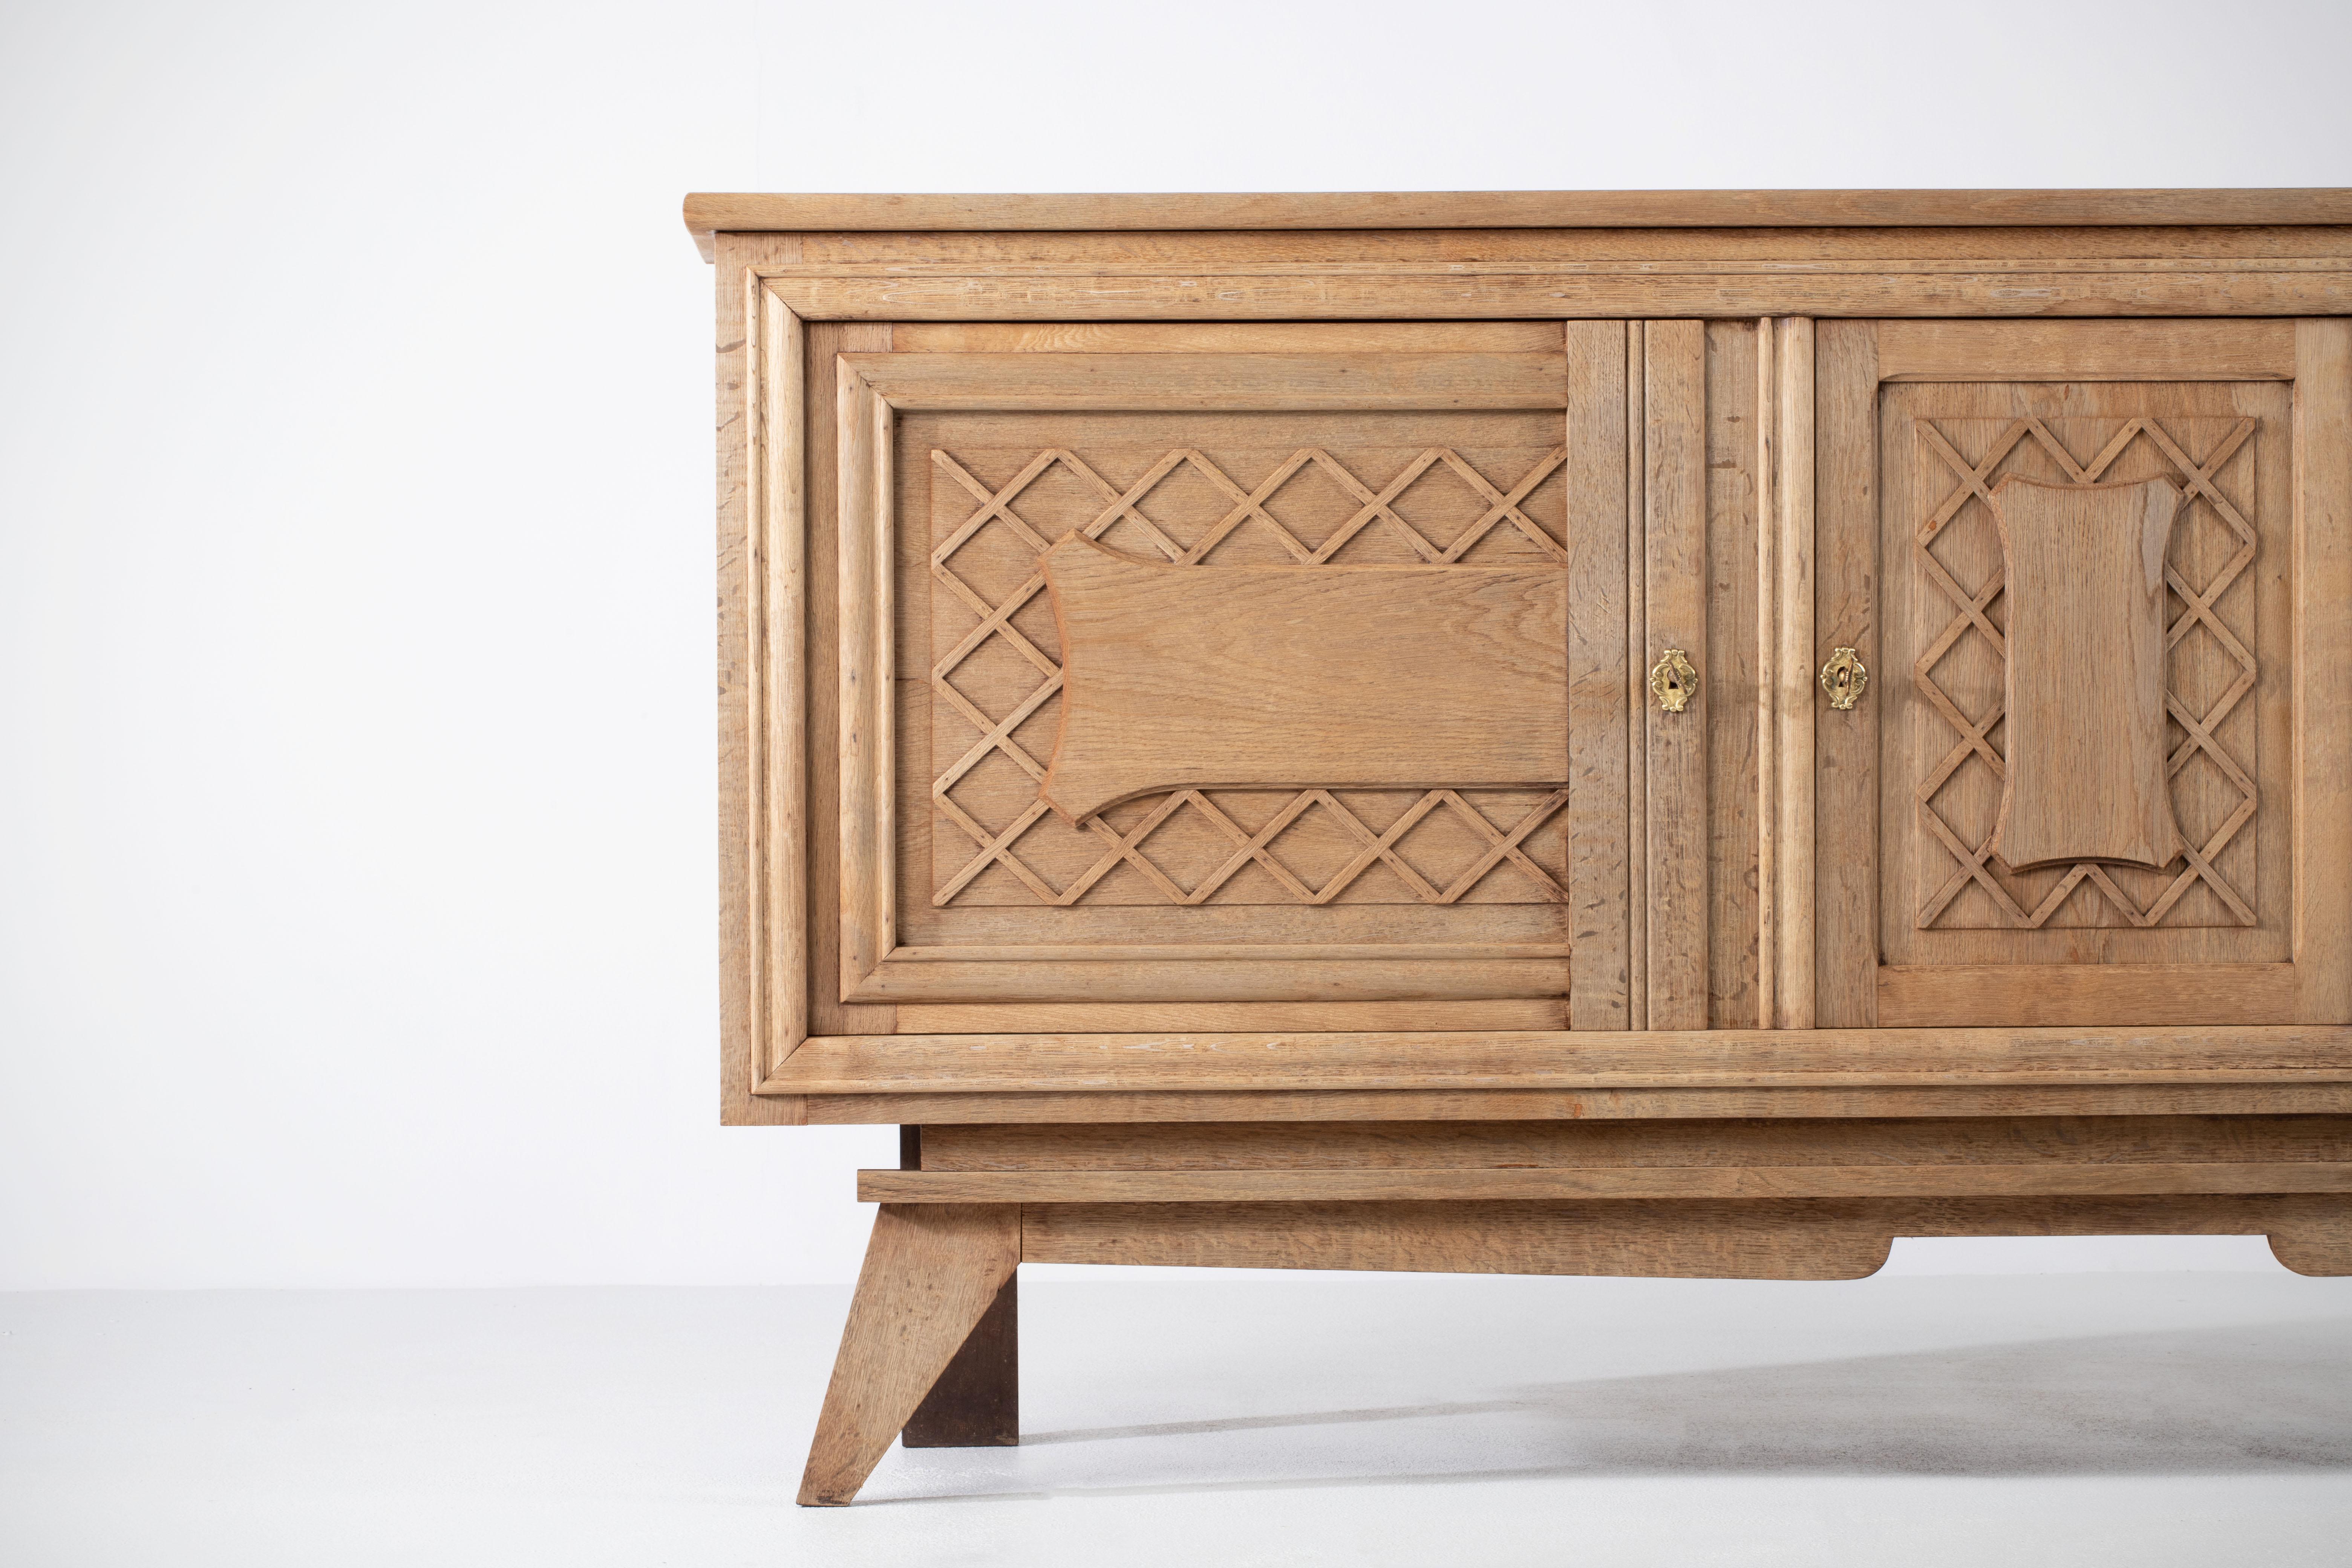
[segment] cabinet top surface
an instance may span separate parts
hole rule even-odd
[[[692,194],[683,204],[686,226],[705,244],[713,232],[1394,229],[1532,228],[2340,225],[2352,222],[2352,188],[2315,188],[1294,193],[1129,194]]]

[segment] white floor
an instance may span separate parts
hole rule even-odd
[[[2251,1272],[1916,1277],[1821,1284],[1471,1278],[1058,1276],[1024,1279],[1024,1446],[1016,1450],[892,1451],[854,1509],[803,1511],[790,1500],[847,1297],[844,1289],[0,1295],[0,1560],[7,1568],[454,1565],[1278,1564],[2104,1564],[2289,1565],[2352,1563],[2352,1282]]]

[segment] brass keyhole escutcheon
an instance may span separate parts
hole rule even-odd
[[[1684,649],[1667,647],[1649,673],[1649,685],[1663,712],[1682,713],[1697,688],[1698,674]]]
[[[1828,696],[1832,709],[1840,711],[1853,710],[1867,686],[1868,671],[1853,647],[1840,646],[1822,668],[1819,678],[1822,688]]]

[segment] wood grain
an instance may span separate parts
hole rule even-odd
[[[727,237],[722,320],[722,662],[727,1117],[921,1125],[920,1170],[867,1174],[865,1195],[890,1201],[856,1309],[811,1470],[811,1500],[845,1500],[900,1422],[909,1442],[1011,1437],[1010,1256],[1076,1261],[1850,1278],[1875,1268],[1895,1235],[2260,1233],[2292,1268],[2352,1272],[2352,741],[2337,721],[2352,662],[2352,238],[2310,229],[1118,229],[1112,207],[1094,232],[917,232],[902,205],[889,229]],[[1290,454],[1404,419],[1478,426],[1411,442],[1519,474],[1558,442],[1559,619],[1538,629],[1561,732],[1555,905],[1207,907],[1139,900],[1017,908],[936,909],[926,793],[970,742],[904,700],[967,625],[929,600],[941,537],[895,520],[1049,504],[1007,487],[1039,453],[1086,451],[1080,529],[1168,453],[1270,445],[1242,425],[1324,422]],[[2163,802],[2211,862],[2215,904],[2121,928],[2084,906],[1920,932],[1918,822],[1884,815],[1880,795],[1917,785],[1916,664],[1948,682],[1989,748],[1957,787],[1967,831],[2035,876],[2028,811],[1994,824],[2002,772],[2021,796],[2039,734],[2086,752],[2043,759],[2042,828],[2075,834],[2102,806]],[[2137,613],[2081,559],[1992,562],[1990,499],[1934,548],[1958,574],[2004,664],[1929,651],[1917,557],[1918,502],[2010,473],[1984,455],[2019,420],[2079,488],[2134,418],[2183,490],[2170,596],[2146,584]],[[1433,735],[1375,733],[1376,701],[1423,675],[1360,609],[1335,634],[1287,601],[1273,618],[1370,678],[1318,703],[1384,763]],[[2164,625],[2169,683],[2125,726],[2173,783],[2067,706],[2069,668],[2098,668],[2114,713],[2115,630]],[[1679,733],[1643,701],[1642,674],[1664,646],[1684,647],[1703,671],[1698,721]],[[1811,677],[1837,645],[1856,646],[1875,678],[1861,710],[1827,713]],[[956,672],[992,726],[1035,684],[975,660]],[[1228,662],[1244,605],[1230,591],[1191,619],[1229,628],[1216,647],[1137,668]],[[989,1216],[984,1240],[900,1226],[946,1209]],[[1110,749],[1127,761],[1172,724],[1147,703]],[[929,450],[954,451],[973,497],[937,502]],[[2162,465],[2136,447],[2107,480],[2149,482]],[[1142,647],[1153,619],[1125,607],[1102,621]],[[1960,465],[1931,488],[1930,423]],[[1002,569],[1014,594],[1057,527]],[[2068,841],[2054,867],[2129,866]],[[2213,573],[2252,542],[2242,589]],[[1287,761],[1316,737],[1295,720],[1280,739]],[[856,395],[825,398],[845,350]],[[1085,637],[1049,645],[1084,676]],[[1996,195],[1969,223],[2026,210]]]
[[[1502,1202],[1223,1205],[1039,1205],[1023,1212],[1023,1260],[1080,1263],[1552,1274],[1631,1274],[1683,1278],[1856,1279],[1883,1266],[1895,1236],[2167,1235],[2270,1235],[2282,1261],[2311,1272],[2335,1272],[2352,1257],[2352,1205],[2336,1194],[2160,1194],[2110,1197],[1979,1197],[1580,1203]]]
[[[841,910],[840,985],[844,999],[857,997],[863,984],[897,945],[895,886],[891,865],[896,841],[894,521],[891,475],[894,411],[857,367],[866,356],[844,355],[839,359],[837,414],[841,574],[839,580],[839,734]]]
[[[1073,532],[1042,558],[1061,640],[1064,675],[1059,736],[1038,796],[1074,825],[1132,796],[1187,787],[1565,785],[1568,758],[1566,679],[1567,574],[1560,569],[1490,567],[1234,567],[1211,573],[1127,556]]]
[[[1528,1168],[1782,1167],[1996,1165],[2340,1163],[2352,1157],[2352,1118],[2327,1115],[2039,1115],[1846,1119],[1753,1118],[1696,1120],[1213,1122],[948,1125],[927,1128],[921,1168],[927,1171],[1397,1171]]]
[[[1700,688],[1685,711],[1671,715],[1646,702],[1647,971],[1651,1028],[1703,1030],[1707,1025],[1711,978],[1708,966],[1707,722],[1715,701],[1707,636],[1707,500],[1705,323],[1696,321],[1651,321],[1644,336],[1644,616],[1648,660],[1678,647],[1700,671]]]
[[[821,1033],[890,1032],[894,1025],[890,1007],[846,1005],[841,958],[844,887],[841,832],[824,826],[842,821],[841,671],[844,522],[841,505],[839,362],[843,353],[887,351],[891,330],[886,326],[814,323],[803,328],[808,358],[803,385],[816,390],[803,398],[806,421],[804,443],[807,571],[811,585],[805,651],[811,695],[807,706],[803,768],[812,830],[806,846],[811,1028]]]
[[[1151,1004],[1031,1003],[908,1005],[897,1009],[900,1029],[914,1034],[1218,1032],[1249,1028],[1333,1032],[1563,1029],[1570,1026],[1565,995],[1477,1001],[1342,1002],[1183,1002]]]
[[[2305,860],[2294,880],[2294,931],[2299,1017],[2324,1021],[2352,1020],[2352,879],[2341,874],[2352,861],[2352,725],[2345,719],[2352,694],[2352,321],[2340,320],[2298,321],[2296,342],[2294,510],[2293,559],[2302,595],[2296,606],[2295,659],[2304,678],[2296,686],[2291,721],[2294,737],[2293,830]]]
[[[1975,259],[2011,267],[2038,258],[2072,267],[2088,261],[2202,265],[2340,258],[2352,254],[2352,226],[2304,225],[2208,226],[1892,226],[1695,228],[1248,231],[839,231],[746,236],[738,244],[798,243],[800,260],[830,265],[1022,266],[1083,263],[1182,268],[1235,264],[1510,263],[1523,269],[1554,264],[1796,263]]]
[[[1307,193],[1143,195],[811,195],[698,192],[685,197],[685,226],[700,240],[719,230],[1184,230],[1693,226],[1727,227],[1889,225],[2352,224],[2352,191],[2327,188],[2276,189]]]
[[[1552,813],[1542,791],[1470,804],[1402,801],[1358,817],[1362,803],[1297,793],[1285,809],[1204,795],[1137,803],[1133,816],[1085,831],[1059,826],[1036,800],[1034,788],[1062,716],[1057,643],[1034,556],[1066,530],[1179,555],[1191,565],[1339,557],[1342,563],[1458,557],[1474,548],[1484,563],[1559,555],[1559,487],[1542,482],[1561,462],[1556,412],[1470,416],[1424,410],[1343,416],[1193,413],[908,416],[928,422],[901,466],[933,482],[931,558],[901,559],[902,620],[930,613],[931,794],[910,771],[899,781],[908,827],[929,837],[937,869],[905,902],[901,940],[919,943],[979,934],[1007,942],[1024,930],[1018,919],[970,915],[973,906],[1214,904],[1216,912],[1187,915],[1184,931],[1277,932],[1283,918],[1251,916],[1234,905],[1290,901],[1328,908],[1317,934],[1374,933],[1380,918],[1353,905],[1417,900],[1403,866],[1417,860],[1446,885],[1480,856],[1479,839],[1517,840],[1475,894],[1479,903],[1551,901],[1558,894],[1523,871],[1517,850],[1557,867],[1565,825],[1528,821]],[[1005,370],[1006,385],[1092,388],[1085,357],[1049,353]],[[1165,521],[1187,483],[1223,489],[1212,511],[1178,528],[1181,546],[1141,512],[1140,501]],[[1411,805],[1415,819],[1364,876],[1329,876]],[[1488,494],[1486,517],[1443,515],[1446,491],[1462,479]],[[1453,447],[1529,447],[1479,455],[1509,494],[1492,487]],[[1339,516],[1313,517],[1317,490],[1336,497],[1335,484],[1355,494]],[[1098,914],[1064,931],[1115,940],[1119,923]],[[1234,824],[1236,814],[1280,840],[1268,846]],[[954,916],[925,920],[929,904],[958,906]],[[1407,514],[1437,530],[1438,543],[1415,532]],[[1396,396],[1411,398],[1411,376],[1398,370]],[[1268,509],[1304,527],[1304,544]],[[1051,921],[1030,920],[1025,933],[1045,936]]]
[[[1959,1016],[1990,1025],[2048,1026],[2285,1025],[2298,1022],[2298,981],[2294,964],[2203,964],[2189,966],[2105,963],[2070,965],[1885,965],[1876,969],[1876,1010],[1881,1027],[1932,1027]]]
[[[1771,466],[1759,479],[1769,497],[1769,521],[1759,532],[1759,602],[1769,604],[1769,617],[1760,610],[1759,632],[1764,660],[1759,689],[1759,727],[1769,720],[1770,734],[1759,772],[1761,828],[1769,851],[1757,894],[1772,933],[1761,965],[1770,976],[1771,1005],[1760,1021],[1765,1027],[1806,1028],[1815,1024],[1816,783],[1816,713],[1822,700],[1815,679],[1815,332],[1812,321],[1796,318],[1769,323],[1774,349],[1756,425],[1769,443]]]
[[[2282,317],[2352,309],[2352,258],[2328,258],[2244,261],[1969,261],[1872,258],[1758,264],[1607,262],[1527,264],[1465,262],[1418,268],[1403,264],[1163,267],[1034,264],[1015,268],[905,264],[865,268],[829,263],[761,268],[768,286],[806,320],[1066,321],[1179,320],[1213,314],[1233,321],[1600,319],[1751,320],[1764,315],[1832,318],[1955,317]]]
[[[1556,1089],[1991,1084],[2352,1082],[2352,1028],[2304,1026],[2242,1028],[1955,1028],[1870,1030],[1507,1033],[1445,1035],[1184,1035],[812,1037],[770,1083],[800,1093],[1193,1089]]]
[[[2158,870],[2171,864],[2182,847],[2168,785],[2167,690],[2167,552],[2182,495],[2166,479],[2094,486],[2049,486],[2011,475],[1992,490],[1992,508],[2002,547],[2007,605],[2006,772],[1992,848],[2015,870],[2088,860],[2126,862]]]
[[[1552,354],[1559,351],[1561,331],[1557,323],[1540,321],[1229,323],[1212,321],[1063,323],[941,322],[910,323],[893,331],[893,351],[920,353],[1220,353],[1325,354],[1339,353]]]
[[[1099,1264],[1738,1279],[1858,1279],[1884,1265],[1894,1235],[1858,1202],[1832,1205],[1801,1200],[1702,1201],[1668,1204],[1511,1202],[1038,1205],[1023,1211],[1023,1261]]]
[[[1568,1022],[1577,1029],[1623,1029],[1631,1025],[1630,886],[1628,741],[1633,709],[1629,706],[1628,605],[1628,330],[1619,322],[1571,322],[1565,328],[1570,393],[1567,439],[1569,592],[1566,650],[1570,772],[1569,889],[1571,921]]]
[[[1292,958],[1273,945],[1255,954],[1207,951],[1172,953],[1108,943],[1072,955],[1055,949],[982,951],[968,961],[953,947],[897,949],[854,993],[854,1000],[898,1003],[1141,1003],[1265,1001],[1440,1002],[1524,999],[1561,995],[1569,984],[1569,956],[1494,956],[1433,945],[1423,954],[1370,943]],[[781,1079],[762,1088],[769,1093],[782,1090]]]
[[[802,1506],[843,1506],[849,1502],[1015,1270],[1019,1255],[1019,1215],[1011,1206],[888,1205],[879,1209],[797,1498]]]
[[[1626,325],[1624,445],[1627,589],[1624,622],[1626,701],[1628,885],[1626,915],[1630,1003],[1627,1027],[1643,1031],[1651,1027],[1649,958],[1649,714],[1652,700],[1646,687],[1652,661],[1647,601],[1647,322],[1634,321]]]
[[[749,855],[756,903],[749,914],[758,980],[756,1032],[761,1043],[761,1077],[810,1033],[810,931],[806,893],[810,826],[805,752],[809,683],[807,662],[810,584],[807,573],[805,348],[803,325],[772,296],[755,290],[749,426],[753,445],[750,509],[755,554],[749,579],[753,594],[746,611],[760,631],[753,664],[751,765],[756,782]]]
[[[2276,383],[2060,382],[1886,385],[1882,397],[1885,708],[1881,784],[1884,850],[1881,951],[1889,963],[2267,963],[2289,957],[2281,902],[2293,853],[2283,798],[2291,773],[2284,706],[2300,679],[2285,651],[2292,584],[2274,565],[2285,551],[2292,501],[2288,386]],[[2167,560],[2167,708],[2183,743],[2167,738],[2168,790],[2190,851],[2183,864],[2158,872],[2088,860],[2019,872],[1994,854],[2006,742],[2008,595],[1992,489],[2011,474],[2068,486],[2158,479],[2196,493]]]
[[[2345,879],[2295,871],[2309,849],[2284,798],[2319,778],[2289,755],[2290,709],[2337,678],[2344,660],[2292,654],[2287,628],[2311,623],[2292,605],[2288,518],[2312,486],[2292,471],[2295,455],[2334,450],[2288,436],[2277,323],[2206,321],[2167,332],[2097,322],[1822,326],[1823,342],[1895,343],[1894,368],[1924,382],[1885,385],[1885,647],[1865,709],[1888,708],[1882,777],[1885,899],[1871,970],[1852,940],[1822,963],[1843,968],[1840,984],[1873,993],[1880,1024],[2135,1022],[2275,1023],[2341,1014],[2303,1008],[2280,894],[2290,884],[2333,902]],[[2015,473],[2073,485],[2160,479],[2190,495],[2174,527],[2162,616],[2168,646],[2168,798],[2190,854],[2163,873],[2083,858],[2018,873],[1994,853],[2001,775],[1966,758],[1923,807],[1915,797],[1977,724],[2011,710],[2005,647],[2021,603],[2001,560],[1993,511],[1979,500]],[[1853,412],[1821,465],[1861,463],[1859,424],[1868,390],[1851,376],[1837,406]],[[2068,777],[2057,797],[2062,811],[2097,811],[2121,786]],[[1857,882],[1869,848],[1860,837],[1826,837],[1825,852],[1842,881]],[[2059,572],[2039,601],[2066,595],[2065,637],[2101,613]],[[1988,638],[1937,574],[1975,595],[1995,592]],[[2014,381],[1958,381],[1969,355]],[[2019,737],[2014,716],[1985,743],[1995,758]],[[1931,806],[1961,847],[1955,857],[1924,813]],[[1953,875],[1974,879],[1951,889],[1966,907],[1936,908]],[[2000,881],[2014,914],[1982,886]],[[1980,877],[1967,865],[1979,847],[1988,857]],[[2205,380],[2226,368],[2246,379]]]
[[[1028,936],[1047,937],[1052,921],[1108,941],[1121,933],[1111,906],[1182,905],[1183,930],[1276,939],[1300,916],[1246,912],[1243,905],[1315,904],[1318,935],[1394,939],[1448,922],[1423,916],[1402,924],[1363,905],[1419,903],[1421,880],[1449,887],[1500,842],[1513,844],[1465,896],[1482,905],[1548,903],[1565,875],[1567,825],[1545,790],[1468,791],[1469,810],[1422,790],[1211,792],[1140,798],[1096,826],[1065,826],[1036,798],[1063,716],[1061,642],[1036,557],[1074,531],[1136,555],[1180,561],[1190,570],[1319,563],[1347,566],[1465,561],[1489,567],[1559,561],[1567,530],[1559,411],[1520,413],[913,415],[900,439],[915,479],[929,481],[928,560],[900,549],[902,635],[929,666],[929,723],[902,733],[903,756],[930,744],[931,763],[901,771],[901,810],[917,852],[902,868],[902,942],[1016,938],[1024,917],[972,916],[974,909],[1048,906],[1092,912],[1025,921]],[[1529,919],[1465,911],[1457,921],[1496,936],[1565,933],[1565,916]],[[1358,857],[1402,815],[1412,818],[1370,862]],[[902,506],[924,505],[902,472]],[[1249,694],[1252,704],[1281,699],[1280,689]]]
[[[1759,616],[1759,533],[1766,519],[1758,459],[1759,331],[1753,321],[1706,323],[1706,382],[1707,683],[1715,693],[1706,712],[1708,967],[1707,1027],[1742,1029],[1761,1026],[1761,765],[1759,695],[1764,679]]]
[[[1019,1438],[1017,1274],[1009,1276],[899,1434],[901,1444],[907,1448],[1018,1446]]]
[[[1780,799],[1789,782],[1783,776],[1777,717],[1780,701],[1780,625],[1791,612],[1783,603],[1780,563],[1781,549],[1778,475],[1781,465],[1782,422],[1776,414],[1780,394],[1778,335],[1770,318],[1758,321],[1751,468],[1757,490],[1756,576],[1754,587],[1758,677],[1755,686],[1754,752],[1756,756],[1758,949],[1757,1026],[1778,1026],[1781,1017],[1780,930],[1785,917],[1778,891],[1783,877]]]
[[[805,991],[795,1016],[789,963],[792,919],[806,917],[797,888],[776,907],[770,868],[797,847],[789,829],[779,840],[770,802],[772,765],[766,717],[778,701],[790,702],[801,685],[772,676],[765,632],[773,612],[774,546],[763,524],[791,521],[766,486],[773,467],[766,452],[777,438],[793,439],[794,429],[770,430],[778,392],[790,395],[799,365],[779,378],[772,369],[774,357],[800,352],[765,338],[764,295],[748,268],[751,261],[799,255],[797,243],[730,241],[726,261],[717,268],[717,597],[720,1075],[720,1121],[725,1125],[789,1124],[801,1119],[798,1099],[757,1095],[777,1047],[795,1045],[808,1032]],[[788,757],[780,787],[790,788]]]
[[[1274,353],[1054,354],[963,353],[847,356],[844,363],[863,378],[870,392],[895,408],[948,410],[1137,411],[1380,409],[1554,409],[1565,405],[1564,363],[1558,349],[1513,353]]]
[[[1879,322],[1873,327],[1881,379],[1889,382],[2040,380],[2058,365],[2071,380],[2168,381],[2294,379],[2296,374],[2294,321],[2125,321],[2034,323],[1949,320]]]
[[[892,946],[845,993],[851,1002],[925,1004],[1556,1000],[1566,989],[1564,760],[1547,785],[1503,791],[1397,791],[1366,801],[1312,782],[1282,811],[1227,791],[1170,791],[1114,806],[1083,829],[1063,826],[1035,798],[1062,702],[1058,635],[1035,556],[1059,531],[1129,529],[1128,549],[1153,550],[1145,506],[1223,572],[1315,553],[1258,514],[1282,510],[1327,544],[1327,523],[1362,561],[1394,560],[1414,535],[1391,511],[1439,529],[1402,560],[1465,558],[1465,572],[1563,555],[1559,434],[1565,356],[1553,350],[1545,407],[1511,411],[1429,409],[1414,369],[1396,355],[1359,357],[1331,373],[1362,380],[1364,408],[1321,413],[1213,408],[1118,411],[1120,385],[1168,386],[1155,354],[1002,353],[983,368],[1011,392],[1072,407],[924,411],[925,389],[943,364],[977,388],[976,353],[890,354],[850,363],[869,395],[901,399],[893,499],[901,510],[930,505],[931,538],[898,531],[894,613],[900,669],[896,781],[871,780],[869,794],[895,789],[896,844],[876,833],[866,858],[897,892]],[[1234,347],[1185,395],[1287,384],[1231,332]],[[1214,506],[1205,525],[1151,487],[1181,468]],[[1318,521],[1318,485],[1349,515]],[[1249,496],[1311,467],[1295,491]],[[1335,479],[1340,459],[1371,467]]]
[[[1834,647],[1853,646],[1878,682],[1850,710],[1822,714],[1815,723],[1814,882],[1815,1024],[1825,1027],[1861,1027],[1877,1022],[1880,713],[1885,683],[1877,641],[1880,602],[1876,323],[1822,322],[1816,327],[1814,390],[1815,642],[1809,656],[1822,660]]]
[[[2352,1193],[2352,1163],[2293,1162],[2277,1163],[1948,1164],[1927,1166],[1717,1166],[1482,1170],[1165,1172],[1099,1171],[943,1173],[859,1172],[859,1202],[970,1204],[1525,1201],[1908,1197],[2242,1193]]]
[[[1423,1121],[1442,1123],[1549,1119],[1579,1123],[1685,1118],[2125,1117],[2164,1115],[2335,1115],[2352,1110],[2352,1083],[1983,1085],[1605,1089],[1580,1090],[1497,1089],[1377,1090],[1051,1090],[901,1092],[880,1090],[809,1096],[804,1102],[809,1123],[887,1124],[921,1119],[924,1124],[1112,1122],[1132,1129],[1155,1122]]]

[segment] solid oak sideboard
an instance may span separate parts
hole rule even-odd
[[[1014,1268],[1023,1261],[1817,1279],[1868,1275],[1899,1236],[2258,1233],[2298,1272],[2352,1272],[2352,192],[2336,190],[1108,196],[691,196],[686,216],[718,268],[724,1121],[899,1123],[902,1168],[858,1175],[878,1214],[800,1500],[845,1503],[888,1447],[1017,1441]]]

